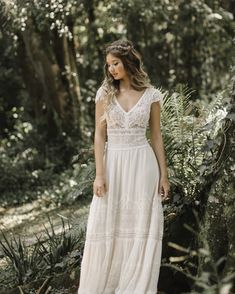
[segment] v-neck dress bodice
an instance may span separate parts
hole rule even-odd
[[[124,109],[118,101],[116,95],[115,97],[115,101],[116,103],[125,114],[128,114],[132,112],[138,105],[141,101],[144,95],[145,95],[148,88],[146,88],[143,93],[135,104],[131,109],[127,111],[125,110]]]
[[[94,194],[90,205],[87,223],[85,243],[81,266],[78,294],[156,294],[161,260],[164,217],[159,189],[160,171],[156,156],[146,137],[146,130],[150,119],[151,104],[155,102],[162,102],[163,95],[160,90],[153,87],[146,89],[139,101],[127,113],[121,106],[115,98],[105,114],[107,129],[107,142],[103,158],[104,171],[107,190],[103,196],[99,197]],[[95,99],[96,103],[104,98],[104,90],[99,87]]]
[[[135,105],[127,112],[124,110],[116,98],[112,101],[109,110],[105,115],[107,126],[107,134],[108,138],[107,143],[107,147],[112,148],[132,147],[139,146],[146,144],[147,140],[145,135],[148,125],[150,116],[151,104],[158,101],[162,104],[163,95],[162,92],[154,87],[146,88],[146,89]],[[103,99],[105,93],[101,86],[96,93],[95,102]]]

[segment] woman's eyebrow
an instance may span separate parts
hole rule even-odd
[[[119,61],[117,59],[113,59],[112,62],[117,61]],[[108,64],[107,60],[106,63]]]

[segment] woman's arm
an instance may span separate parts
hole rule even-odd
[[[93,193],[98,196],[98,197],[103,195],[106,191],[105,166],[104,168],[104,165],[103,160],[105,144],[106,140],[106,121],[100,121],[100,119],[104,112],[103,101],[99,99],[96,103],[95,112],[95,124],[94,145],[94,150],[95,162],[96,174],[95,179],[93,185]]]
[[[103,160],[104,150],[106,139],[106,121],[104,121],[100,122],[100,119],[104,112],[103,103],[102,101],[98,101],[96,102],[95,115],[95,126],[94,145],[94,150],[96,169],[96,176],[104,176],[105,172],[103,164]]]
[[[159,164],[160,170],[160,175],[161,173],[160,179],[159,192],[161,193],[163,189],[164,195],[163,199],[166,199],[168,195],[169,189],[168,173],[167,168],[165,154],[163,139],[162,137],[160,123],[160,102],[155,102],[151,104],[150,118],[149,122],[150,130],[150,137],[151,145],[156,156]]]

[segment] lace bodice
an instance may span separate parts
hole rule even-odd
[[[105,115],[107,127],[108,143],[110,147],[121,147],[140,146],[146,142],[146,137],[145,135],[149,122],[151,107],[151,103],[159,101],[161,105],[163,101],[163,93],[158,89],[154,87],[148,87],[144,92],[137,102],[129,111],[125,111],[119,103],[115,97],[110,106],[108,112],[105,112]],[[101,86],[96,93],[95,102],[99,101],[103,99],[105,92]]]

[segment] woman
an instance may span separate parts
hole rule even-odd
[[[168,197],[169,187],[168,175],[160,126],[160,104],[164,95],[150,84],[147,74],[143,70],[140,54],[133,47],[132,42],[125,40],[118,40],[107,46],[105,53],[105,64],[104,68],[105,78],[95,97],[96,107],[96,121],[94,142],[96,171],[96,175],[93,186],[93,196],[89,212],[86,235],[86,239],[81,266],[80,282],[78,292],[80,294],[156,294],[161,260],[163,229],[163,212],[162,201]],[[145,134],[148,125],[150,129],[150,145]]]

